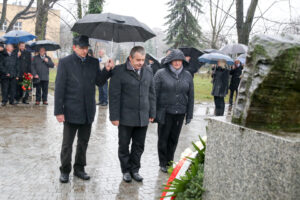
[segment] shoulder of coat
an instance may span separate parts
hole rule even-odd
[[[121,65],[117,65],[113,68],[112,72],[113,74],[118,73],[119,73],[125,69],[126,65],[127,64],[119,64]]]
[[[187,77],[193,80],[193,76],[191,74],[188,70],[183,70],[183,71],[186,75]]]

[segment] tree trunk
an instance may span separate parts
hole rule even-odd
[[[2,8],[2,12],[0,22],[0,29],[2,29],[2,26],[5,21],[6,17],[7,4],[7,0],[3,0]]]

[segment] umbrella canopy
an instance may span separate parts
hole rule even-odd
[[[3,36],[1,37],[0,38],[0,43],[2,43],[6,41],[6,40]]]
[[[233,59],[226,55],[221,54],[217,53],[211,53],[209,54],[205,54],[199,57],[198,59],[200,62],[212,64],[218,64],[216,63],[220,60],[225,60],[228,65],[233,65],[234,63]]]
[[[34,42],[30,45],[32,47],[30,48],[36,51],[40,51],[38,50],[42,47],[46,49],[46,51],[55,51],[61,48],[60,45],[53,41],[47,40],[41,40]]]
[[[243,64],[247,63],[246,62],[246,60],[247,54],[242,54],[236,58]]]
[[[231,55],[245,53],[247,53],[248,49],[248,47],[246,45],[242,44],[229,44],[225,46],[220,49],[220,51],[221,51],[226,54]]]
[[[135,19],[134,17],[118,15],[110,13],[105,13],[101,14],[89,14],[85,16],[81,19],[77,21],[74,25],[71,30],[80,34],[85,35],[91,38],[101,39],[104,40],[111,41],[119,43],[120,42],[144,42],[151,38],[155,37],[154,33],[149,27]]]
[[[215,49],[206,49],[202,51],[205,53],[217,53],[224,54],[222,51]]]
[[[6,40],[5,42],[8,44],[17,44],[21,42],[25,42],[35,39],[36,37],[37,36],[33,35],[32,34],[25,31],[17,30],[12,30],[14,31],[10,31],[3,36]]]
[[[157,71],[158,70],[161,68],[160,62],[152,55],[148,53],[146,55],[146,62],[145,60],[146,64],[150,65],[149,60],[152,60],[153,62],[153,64],[151,64],[151,67],[153,71],[153,73],[154,75]]]
[[[157,59],[152,55],[148,53],[146,53],[146,61],[152,60],[155,64],[156,63],[160,64],[158,60],[159,59]]]
[[[183,48],[179,48],[184,54],[186,56],[192,57],[191,58],[189,62],[189,66],[193,68],[195,72],[199,70],[199,69],[203,64],[204,63],[200,63],[198,59],[200,56],[204,54],[205,53],[195,48],[191,47],[181,47]]]

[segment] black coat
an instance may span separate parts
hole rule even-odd
[[[59,62],[56,79],[55,86],[55,103],[54,114],[57,115],[64,114],[66,122],[77,124],[91,124],[94,120],[96,110],[95,95],[95,85],[100,86],[104,84],[110,76],[110,72],[105,71],[107,70],[100,71],[99,64],[98,60],[89,56],[87,56],[85,61],[82,62],[80,58],[74,53],[73,54],[61,59]]]
[[[189,72],[184,69],[181,72],[177,77],[174,72],[171,71],[169,67],[160,70],[155,74],[154,78],[157,97],[157,115],[160,114],[164,115],[165,113],[174,114],[186,114],[186,119],[193,119],[194,97],[194,89],[193,78]],[[157,119],[158,123],[160,120],[164,121],[163,118]]]
[[[230,71],[230,75],[232,75],[230,84],[229,89],[232,90],[237,90],[239,86],[240,80],[242,78],[240,78],[242,74],[243,67],[241,65],[239,66],[235,69],[233,69]]]
[[[2,76],[0,77],[5,78],[9,78],[5,75],[10,74],[10,78],[13,78],[20,77],[19,62],[19,58],[18,60],[17,53],[14,51],[13,51],[10,56],[7,52],[3,52],[3,59],[1,63],[0,69]]]
[[[46,62],[39,56],[41,55],[38,55],[33,58],[32,67],[32,72],[33,76],[38,75],[40,80],[43,81],[49,81],[49,68],[53,68],[54,66],[54,64],[49,56],[46,56],[47,59],[48,57],[48,62]]]
[[[128,61],[124,64],[122,64],[115,67],[112,77],[110,81],[109,90],[109,100],[110,120],[115,121],[119,120],[121,125],[135,127],[142,127],[147,126],[149,122],[149,118],[155,118],[156,112],[156,100],[154,82],[152,69],[148,66],[144,65],[141,70],[141,74],[139,79],[135,72],[127,67]]]
[[[21,56],[19,58],[20,70],[20,74],[22,77],[24,73],[31,73],[31,53],[29,51],[25,50],[23,51],[21,51]]]
[[[220,97],[224,97],[226,96],[228,92],[229,78],[229,70],[226,68],[216,67],[218,68],[214,69],[213,76],[213,86],[212,93],[210,93],[214,96]]]

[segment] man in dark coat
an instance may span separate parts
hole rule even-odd
[[[44,105],[48,105],[47,99],[48,95],[49,75],[49,68],[54,68],[54,64],[49,56],[46,55],[46,50],[42,46],[39,50],[39,54],[34,57],[33,60],[32,65],[32,69],[33,77],[37,79],[39,79],[39,81],[36,85],[36,105],[39,105],[42,98]]]
[[[110,115],[110,119],[113,125],[118,126],[119,144],[118,154],[123,175],[123,180],[126,182],[131,182],[132,178],[139,182],[143,180],[139,173],[141,156],[144,150],[144,145],[148,123],[153,121],[155,117],[156,108],[156,103],[155,90],[153,78],[153,73],[150,67],[145,65],[145,51],[143,47],[137,46],[132,49],[126,63],[118,66],[114,69],[109,88],[109,97],[110,101],[109,105]],[[131,140],[132,141],[131,150],[129,152],[129,146]]]
[[[213,83],[212,96],[214,96],[215,108],[215,115],[218,116],[223,116],[224,114],[225,107],[225,103],[224,99],[228,92],[229,75],[229,71],[226,67],[226,61],[220,60],[215,68],[212,77],[213,75]]]
[[[18,53],[20,72],[20,76],[17,87],[16,96],[16,103],[20,103],[19,102],[22,98],[22,103],[25,104],[29,104],[28,102],[29,92],[30,91],[26,90],[25,95],[24,94],[22,87],[20,83],[23,81],[23,77],[24,73],[31,73],[31,53],[25,49],[25,44],[24,42],[20,42],[18,46],[18,50],[17,55]],[[22,96],[24,95],[24,97]]]
[[[238,89],[241,78],[243,68],[239,60],[235,60],[235,62],[230,72],[231,78],[230,87],[229,85],[230,93],[229,103],[231,107],[233,104],[233,100],[234,92],[236,92],[236,97],[238,93]]]
[[[7,44],[6,47],[6,51],[4,52],[4,56],[0,69],[2,76],[2,106],[4,106],[7,104],[8,100],[11,105],[15,105],[16,103],[14,102],[16,91],[17,84],[17,80],[18,80],[20,75],[19,72],[19,63],[16,51],[14,51],[14,48],[12,44]]]
[[[74,53],[73,54],[61,59],[59,62],[55,86],[55,102],[54,113],[59,123],[64,121],[63,138],[61,153],[61,165],[60,169],[61,173],[60,180],[63,184],[69,181],[69,174],[71,170],[72,147],[76,132],[78,137],[74,168],[74,175],[84,180],[90,179],[84,169],[86,162],[86,152],[91,131],[91,126],[94,120],[96,110],[95,95],[95,85],[103,85],[110,76],[110,70],[113,64],[112,60],[106,65],[106,69],[101,72],[99,68],[99,63],[97,59],[87,55],[89,43],[87,36],[79,36],[75,38],[74,37],[73,46]]]

